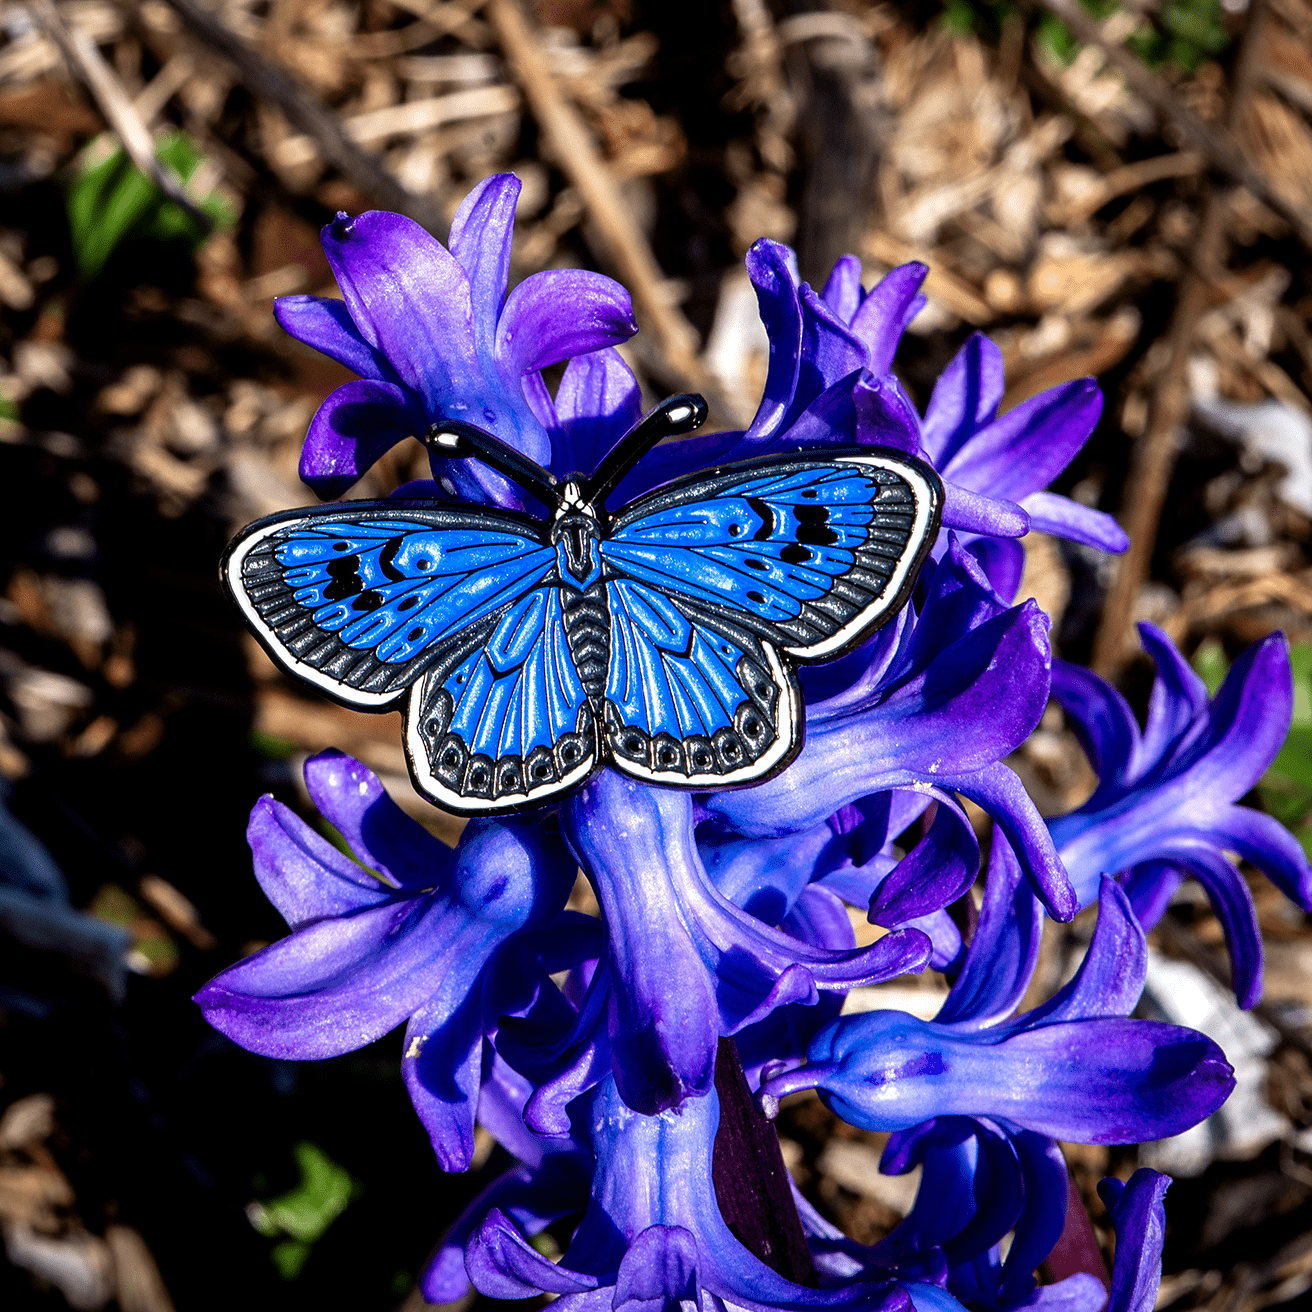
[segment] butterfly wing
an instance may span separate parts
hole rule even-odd
[[[232,545],[222,567],[227,587],[262,644],[279,665],[342,703],[359,709],[378,710],[393,706],[429,667],[465,649],[474,636],[490,634],[498,616],[530,593],[554,569],[555,552],[541,540],[539,525],[525,518],[481,510],[360,502],[339,510],[281,515],[252,524]]]
[[[543,801],[584,781],[600,761],[595,724],[587,693],[567,642],[560,587],[549,584],[534,589],[498,616],[468,628],[462,641],[426,670],[411,695],[405,742],[413,776],[419,789],[446,808],[461,814],[489,814]]]
[[[602,553],[612,569],[676,598],[685,598],[754,632],[797,661],[828,660],[855,645],[901,608],[938,530],[942,493],[937,475],[921,462],[889,453],[861,450],[770,457],[674,481],[617,513]]]
[[[607,745],[619,769],[654,782],[688,787],[723,788],[757,781],[785,766],[801,745],[801,702],[795,679],[781,654],[801,661],[830,659],[862,640],[903,605],[938,529],[942,496],[938,477],[922,463],[882,452],[860,451],[772,457],[678,480],[619,511],[600,550],[613,578],[607,583],[612,635],[604,724]]]

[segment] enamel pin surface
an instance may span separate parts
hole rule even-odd
[[[439,455],[482,459],[548,507],[548,519],[473,504],[362,502],[274,516],[249,526],[233,541],[222,565],[226,586],[262,645],[282,668],[347,706],[365,710],[406,709],[405,748],[417,789],[459,815],[499,813],[542,803],[582,783],[604,765],[658,785],[713,791],[758,782],[785,767],[802,745],[803,709],[795,665],[835,658],[862,641],[903,606],[939,528],[943,488],[932,468],[903,454],[867,447],[825,448],[761,457],[680,477],[611,512],[604,502],[655,442],[699,427],[707,411],[700,396],[675,396],[655,408],[614,447],[592,475],[559,480],[488,433],[456,421],[434,424],[426,440]]]

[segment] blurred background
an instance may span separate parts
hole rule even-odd
[[[362,716],[313,698],[274,672],[221,595],[215,565],[232,531],[256,516],[314,501],[295,473],[307,421],[347,371],[283,336],[270,314],[276,295],[337,294],[317,234],[336,210],[403,209],[442,237],[465,191],[489,173],[513,169],[523,181],[511,277],[574,264],[610,272],[632,289],[643,332],[624,350],[652,401],[671,390],[704,390],[719,428],[746,424],[765,380],[766,345],[741,257],[762,235],[795,244],[804,278],[820,283],[839,254],[859,254],[868,286],[896,263],[925,260],[929,303],[906,337],[896,367],[917,404],[969,332],[989,333],[1008,365],[1005,408],[1069,378],[1097,374],[1108,398],[1100,428],[1056,489],[1121,516],[1137,546],[1124,562],[1031,534],[1023,589],[1050,612],[1057,650],[1116,679],[1142,713],[1153,673],[1133,642],[1133,619],[1162,624],[1215,687],[1235,653],[1278,627],[1293,641],[1298,693],[1292,741],[1252,798],[1312,843],[1312,224],[1312,4],[1307,0],[905,0],[722,0],[694,5],[642,0],[33,0],[0,2],[0,1231],[0,1305],[7,1309],[421,1308],[413,1282],[447,1223],[507,1159],[487,1138],[469,1176],[441,1175],[399,1080],[397,1035],[339,1060],[296,1066],[247,1055],[207,1028],[189,997],[211,974],[282,932],[253,879],[243,833],[249,806],[265,791],[314,818],[298,773],[306,754],[335,745],[368,762],[406,809],[448,841],[459,829],[409,789],[396,715]],[[1304,916],[1254,877],[1267,948],[1267,996],[1256,1014],[1239,1014],[1226,991],[1220,925],[1187,884],[1154,938],[1145,1012],[1209,1030],[1241,1073],[1233,1103],[1188,1137],[1138,1149],[1069,1148],[1069,1160],[1105,1252],[1112,1238],[1093,1182],[1147,1163],[1173,1173],[1161,1308],[1246,1312],[1312,1302],[1312,934]],[[916,1178],[878,1175],[879,1142],[804,1099],[780,1120],[786,1160],[806,1195],[858,1240],[877,1239],[909,1208]],[[1013,761],[1046,815],[1078,806],[1094,778],[1055,707]],[[1087,917],[1050,929],[1028,1006],[1069,978],[1092,929]],[[849,1007],[894,1005],[932,1016],[946,985],[936,976],[858,992]],[[378,496],[425,469],[413,440],[381,461],[351,495]]]

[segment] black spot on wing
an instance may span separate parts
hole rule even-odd
[[[326,562],[326,568],[331,580],[324,590],[325,599],[334,601],[344,600],[363,591],[363,583],[359,576],[360,560],[358,554],[352,554],[331,559]]]

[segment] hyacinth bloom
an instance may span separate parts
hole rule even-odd
[[[545,466],[551,464],[551,438],[533,407],[545,393],[538,372],[545,366],[598,351],[630,337],[636,329],[628,293],[611,279],[582,270],[553,270],[531,276],[506,295],[518,180],[513,175],[498,175],[479,184],[465,199],[452,225],[448,251],[411,219],[375,211],[353,218],[341,214],[323,230],[323,247],[345,299],[296,296],[279,299],[274,310],[283,329],[360,374],[360,379],[336,389],[312,420],[302,456],[301,476],[319,495],[338,496],[352,485],[381,454],[409,435],[422,437],[437,419],[463,419],[486,429]],[[515,485],[475,461],[443,461],[437,475],[461,498],[519,504]],[[574,378],[562,404],[578,392],[592,419],[632,405],[632,398],[609,387],[606,378]]]
[[[1233,1081],[1219,1048],[1190,1031],[1159,1034],[1124,1018],[1137,1002],[1146,966],[1145,941],[1120,888],[1104,879],[1098,925],[1088,954],[1075,978],[1049,1002],[1031,1012],[1013,1016],[1036,967],[1043,916],[1005,840],[993,847],[981,914],[961,972],[934,1022],[926,1024],[892,1012],[870,1013],[883,1033],[873,1042],[849,1047],[841,1032],[871,1027],[865,1016],[838,1020],[815,1038],[810,1053],[813,1063],[841,1053],[840,1069],[804,1067],[766,1081],[762,1097],[772,1107],[782,1093],[817,1083],[828,1102],[834,1088],[856,1093],[860,1107],[836,1107],[850,1122],[893,1129],[880,1168],[891,1175],[922,1167],[922,1182],[910,1215],[885,1239],[869,1249],[853,1243],[807,1210],[802,1211],[821,1268],[836,1276],[891,1268],[944,1284],[968,1306],[998,1310],[1048,1302],[1096,1312],[1105,1297],[1100,1285],[1085,1275],[1036,1292],[1032,1272],[1061,1234],[1067,1204],[1067,1171],[1053,1136],[1075,1141],[1115,1142],[1146,1137],[1152,1130],[1198,1119],[1225,1098]],[[951,1036],[991,1047],[988,1063],[1008,1088],[969,1068]],[[1079,1092],[1063,1087],[1063,1069],[1089,1081]],[[1139,1122],[1127,1127],[1117,1106],[1132,1105]],[[1014,1228],[1013,1242],[1004,1262],[997,1241]],[[1004,1055],[1018,1038],[1030,1045],[1024,1054]]]
[[[1050,822],[1051,831],[1083,906],[1093,898],[1102,873],[1121,875],[1135,913],[1146,929],[1157,923],[1184,876],[1192,875],[1204,885],[1226,935],[1237,998],[1246,1008],[1261,998],[1262,944],[1252,898],[1244,878],[1226,854],[1234,851],[1255,865],[1301,908],[1312,911],[1312,870],[1300,845],[1274,818],[1234,803],[1251,790],[1283,745],[1292,715],[1292,684],[1286,639],[1278,633],[1252,646],[1236,661],[1215,700],[1166,635],[1150,624],[1139,625],[1141,640],[1158,667],[1143,733],[1120,693],[1088,670],[1058,662],[1053,675],[1053,694],[1069,715],[1100,778],[1096,791],[1079,810]]]
[[[1210,1113],[1229,1090],[1229,1068],[1209,1040],[1178,1028],[1127,1019],[1143,981],[1144,941],[1121,886],[1104,881],[1095,943],[1076,978],[1040,1009],[1014,1015],[1034,969],[1043,912],[1069,919],[1081,903],[1049,830],[1003,759],[1034,730],[1049,696],[1048,622],[1032,601],[1012,608],[1018,538],[1032,526],[1114,550],[1124,542],[1108,519],[1043,492],[1089,435],[1102,403],[1092,383],[1067,384],[1000,417],[1001,357],[983,338],[971,338],[944,375],[922,419],[889,370],[899,338],[916,311],[923,266],[898,268],[867,295],[855,261],[843,260],[821,294],[800,283],[788,248],[762,241],[747,259],[772,345],[765,395],[750,428],[657,445],[616,488],[612,507],[676,474],[754,455],[856,443],[887,446],[932,462],[946,479],[945,529],[912,603],[853,652],[801,672],[807,742],[789,768],[751,789],[686,794],[606,771],[552,806],[470,824],[452,852],[403,815],[361,764],[334,752],[307,763],[309,793],[359,861],[357,865],[271,798],[258,803],[249,829],[258,877],[291,926],[290,936],[225,971],[197,996],[212,1024],[253,1051],[297,1059],[350,1051],[405,1023],[402,1071],[444,1168],[468,1166],[476,1117],[519,1160],[464,1211],[421,1278],[427,1299],[555,1294],[563,1306],[653,1312],[680,1307],[996,1312],[1046,1303],[1096,1312],[1090,1277],[1036,1291],[1032,1274],[1059,1236],[1069,1184],[1054,1137],[1116,1143],[1171,1134]],[[454,419],[479,426],[557,475],[590,471],[639,416],[638,383],[612,347],[634,331],[626,293],[607,279],[570,270],[538,274],[506,293],[517,181],[500,176],[475,187],[454,222],[449,252],[397,215],[340,216],[323,238],[345,300],[281,300],[280,322],[361,375],[326,401],[307,436],[302,475],[323,496],[339,495],[397,440]],[[798,1203],[820,1288],[799,1283],[745,1247],[719,1200],[712,1155],[748,1151],[718,1082],[717,1057],[733,1044],[766,1102],[811,1087],[854,1125],[891,1130],[886,1169],[924,1168],[914,1211],[881,1245],[858,1246]],[[1160,1187],[1138,1178],[1108,1197],[1121,1238],[1111,1312],[1145,1312],[1160,1241]],[[934,1022],[888,1011],[841,1016],[846,991],[932,965],[956,981]],[[433,458],[433,477],[398,494],[534,510],[532,498],[479,460]],[[974,883],[981,853],[960,797],[973,799],[997,822],[984,910],[969,945],[947,911]],[[548,1262],[528,1240],[566,1217],[580,1217],[560,1263]],[[597,896],[599,918],[564,907],[580,868]],[[848,910],[853,905],[890,933],[859,949]],[[1106,752],[1108,776],[1129,779],[1125,736]],[[540,370],[567,361],[554,396]]]
[[[254,809],[248,832],[260,884],[293,933],[222,972],[195,996],[210,1024],[251,1051],[286,1059],[317,1059],[356,1050],[408,1021],[403,1069],[411,1097],[445,1169],[465,1170],[471,1155],[482,1058],[479,978],[496,949],[516,931],[549,918],[562,908],[575,877],[567,852],[529,820],[475,821],[454,853],[401,812],[366,766],[334,751],[307,761],[306,784],[321,813],[338,829],[362,864],[358,866],[281,804],[266,796]]]

